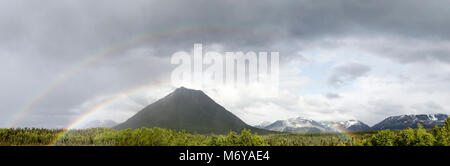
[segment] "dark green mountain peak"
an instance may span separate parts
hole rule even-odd
[[[180,87],[163,98],[151,104],[140,111],[135,115],[123,123],[113,128],[120,129],[130,128],[134,129],[144,127],[150,128],[155,127],[166,128],[201,133],[227,133],[231,130],[235,131],[239,131],[243,129],[250,129],[254,131],[263,131],[261,129],[257,129],[248,125],[236,116],[217,103],[203,92],[204,91],[189,89],[184,87]]]

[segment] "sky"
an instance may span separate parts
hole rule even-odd
[[[450,2],[445,0],[428,1],[412,0],[388,0],[368,1],[346,0],[291,0],[279,1],[263,0],[259,1],[241,0],[222,1],[200,0],[187,1],[141,0],[130,1],[120,0],[42,0],[38,1],[24,0],[0,0],[0,100],[2,104],[0,111],[0,127],[36,127],[61,128],[69,126],[81,128],[92,121],[123,122],[147,105],[175,90],[170,81],[171,73],[176,66],[170,63],[172,54],[178,51],[190,51],[195,43],[202,43],[205,50],[221,52],[230,51],[280,51],[280,91],[276,94],[264,91],[265,86],[256,86],[234,89],[219,87],[201,89],[217,102],[249,124],[255,125],[265,121],[273,121],[301,116],[318,120],[341,120],[356,119],[372,125],[389,116],[407,114],[450,113],[450,26]]]

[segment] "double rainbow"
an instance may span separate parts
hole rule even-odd
[[[124,42],[120,42],[106,49],[102,49],[99,53],[87,58],[79,63],[71,67],[62,74],[62,75],[45,87],[27,103],[16,113],[12,117],[7,123],[7,127],[10,128],[16,127],[19,122],[34,109],[35,109],[38,104],[56,89],[71,78],[88,66],[92,65],[108,56],[112,55],[126,49],[148,41],[167,38],[173,36],[186,34],[198,32],[229,32],[229,28],[223,28],[223,26],[188,26],[178,29],[167,29],[154,33],[150,33],[135,37],[131,38],[131,39]],[[237,31],[244,32],[244,31],[238,28]]]

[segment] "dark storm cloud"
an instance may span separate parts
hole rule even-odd
[[[75,1],[43,0],[39,1],[5,0],[0,2],[0,72],[3,84],[0,88],[3,93],[0,100],[5,101],[4,110],[0,112],[0,117],[8,119],[29,102],[50,84],[63,75],[68,69],[81,63],[87,58],[100,54],[104,50],[134,38],[150,34],[150,38],[122,49],[94,64],[86,66],[50,93],[37,107],[32,113],[45,119],[52,114],[65,114],[71,116],[68,110],[75,107],[89,98],[97,95],[119,91],[160,79],[165,79],[170,72],[169,57],[176,51],[192,49],[193,43],[220,44],[227,50],[279,50],[286,59],[300,49],[308,49],[294,43],[307,43],[324,38],[388,36],[396,36],[400,38],[412,38],[423,41],[434,40],[450,40],[449,1],[437,1],[427,2],[416,0],[387,1],[327,0],[323,1],[301,0],[273,1],[265,0],[256,2],[248,0],[232,1],[217,1],[203,0],[187,1],[181,0],[171,1],[155,0],[147,1],[141,0],[133,1],[117,0]],[[420,61],[428,58],[448,62],[448,49],[434,50],[425,49],[417,55],[401,54],[402,49],[392,46],[396,51],[382,52],[385,57],[405,61]],[[331,79],[332,85],[341,80],[342,76],[353,79],[370,70],[362,65],[338,69]],[[147,55],[137,55],[132,51],[140,48],[151,50]]]
[[[450,14],[446,7],[449,1],[436,1],[430,2],[401,0],[396,2],[386,1],[375,1],[365,2],[353,0],[297,1],[265,1],[258,3],[251,1],[209,1],[205,0],[191,1],[136,1],[132,3],[118,0],[90,1],[43,1],[35,2],[9,1],[2,4],[8,10],[2,10],[2,34],[4,43],[29,42],[39,46],[39,49],[45,53],[62,53],[57,56],[73,56],[68,52],[77,52],[104,46],[108,46],[115,42],[126,40],[132,36],[138,36],[142,34],[196,27],[215,27],[222,30],[209,30],[205,28],[164,38],[152,43],[157,45],[176,46],[181,43],[191,43],[195,41],[206,42],[229,42],[225,44],[236,46],[260,45],[277,40],[286,40],[290,38],[306,40],[332,36],[383,34],[389,34],[412,37],[431,38],[443,38],[448,39],[450,32],[450,22],[446,16]]]
[[[393,59],[399,62],[403,63],[426,62],[437,62],[450,63],[450,44],[448,41],[444,42],[440,41],[427,41],[433,44],[426,43],[428,44],[424,46],[424,43],[415,42],[411,42],[397,43],[397,45],[393,45],[387,44],[383,46],[376,46],[371,49],[378,53],[382,56]],[[391,43],[394,44],[396,43]]]

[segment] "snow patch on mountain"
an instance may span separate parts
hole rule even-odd
[[[279,120],[269,125],[265,122],[259,125],[255,126],[264,129],[275,131],[285,132],[300,133],[323,132],[336,132],[359,131],[364,131],[370,129],[370,127],[362,122],[357,120],[337,121],[339,122],[327,121],[317,121],[310,119],[302,117],[295,118],[291,118],[286,120]]]
[[[303,133],[324,132],[338,132],[330,126],[325,123],[306,118],[302,117],[298,117],[296,118],[292,118],[285,120],[279,120],[269,125],[265,125],[268,123],[258,125],[254,127],[259,127],[265,129],[275,131],[286,132],[299,133]]]
[[[412,115],[391,116],[380,122],[372,127],[371,130],[376,130],[393,129],[391,130],[400,129],[413,128],[417,128],[417,125],[420,124],[425,128],[431,128],[435,126],[442,126],[445,121],[448,117],[448,115],[442,114],[422,114],[416,115],[410,114]]]

